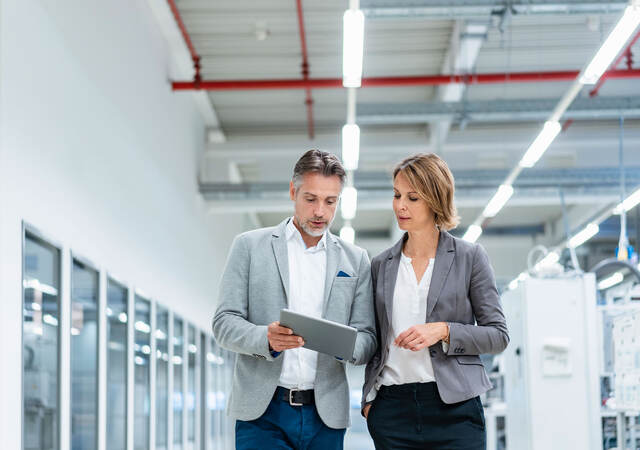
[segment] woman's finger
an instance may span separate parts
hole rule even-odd
[[[402,347],[409,341],[414,339],[417,335],[417,334],[414,329],[411,328],[404,333],[406,333],[403,337],[401,333],[396,340],[396,345]]]
[[[405,343],[402,347],[406,349],[411,349],[413,348],[424,341],[424,340],[420,335],[416,336],[412,339]]]

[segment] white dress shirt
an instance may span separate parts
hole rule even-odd
[[[327,234],[326,230],[316,246],[307,248],[300,233],[291,219],[287,224],[286,235],[288,252],[289,286],[288,308],[299,313],[315,317],[321,318],[323,308],[326,273],[327,254],[326,250]],[[283,366],[278,385],[292,389],[314,389],[318,353],[314,351],[303,348],[284,350],[284,356]]]
[[[367,396],[367,401],[372,401],[376,396],[381,385],[397,385],[411,383],[423,383],[435,381],[434,373],[428,346],[418,352],[402,348],[393,344],[398,335],[412,326],[425,323],[427,307],[427,298],[431,281],[435,259],[431,258],[422,279],[418,282],[410,258],[401,253],[401,257],[393,297],[392,322],[389,332],[389,350],[387,359],[383,368],[372,389]]]

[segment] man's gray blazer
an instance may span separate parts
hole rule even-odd
[[[279,320],[280,310],[288,306],[289,273],[286,234],[287,219],[276,227],[256,230],[241,234],[234,239],[221,282],[218,305],[213,321],[213,335],[220,346],[237,353],[232,390],[228,405],[228,413],[232,418],[245,421],[254,420],[264,413],[277,387],[282,368],[283,356],[271,357],[267,335],[267,325]],[[358,365],[367,364],[376,349],[375,323],[369,258],[364,250],[347,243],[328,233],[327,240],[327,258],[323,318],[352,326],[358,330],[352,363]],[[315,388],[316,407],[323,422],[331,428],[346,428],[350,423],[349,415],[350,397],[345,364],[330,355],[318,354]],[[339,271],[346,273],[351,277],[336,277]]]
[[[427,297],[427,308],[425,323],[436,322],[448,322],[450,329],[450,344],[446,354],[440,341],[429,348],[436,383],[442,400],[448,404],[460,402],[484,393],[492,387],[478,354],[499,353],[505,349],[509,341],[505,318],[500,303],[493,272],[485,250],[481,246],[454,237],[441,230],[438,243],[430,287]],[[372,262],[372,273],[379,341],[379,346],[375,355],[366,367],[362,401],[364,407],[366,397],[382,370],[388,355],[390,326],[392,322],[393,298],[403,243],[407,237],[407,233],[395,245],[374,258]],[[396,335],[405,330],[394,330]]]

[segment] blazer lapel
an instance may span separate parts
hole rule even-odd
[[[272,235],[272,245],[277,265],[283,285],[286,297],[286,302],[288,306],[289,292],[289,278],[288,257],[288,253],[285,230],[289,219],[287,219],[278,226],[274,231]]]
[[[331,289],[336,276],[337,276],[337,271],[340,259],[340,245],[333,239],[335,238],[327,231],[326,246],[327,244],[326,253],[327,258],[326,263],[326,271],[324,291],[323,312],[322,314],[325,318],[328,306],[328,301]]]
[[[446,231],[441,231],[440,234],[430,286],[427,298],[427,318],[430,316],[437,302],[453,262],[455,255],[455,250],[453,238]]]
[[[384,302],[388,320],[389,328],[392,328],[392,323],[393,301],[395,287],[399,266],[400,258],[400,254],[402,250],[402,247],[407,235],[405,234],[390,250],[387,258],[385,262],[385,268],[383,284],[384,288]]]

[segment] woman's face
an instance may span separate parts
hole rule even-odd
[[[394,180],[394,192],[393,209],[400,229],[411,232],[421,230],[435,226],[434,219],[434,214],[427,204],[410,185],[403,172],[399,172]]]

